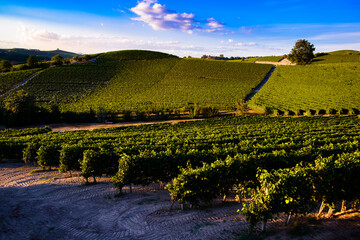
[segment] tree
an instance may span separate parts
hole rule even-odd
[[[63,63],[64,58],[58,54],[54,56],[50,59],[53,61],[53,65],[62,65]]]
[[[83,58],[85,61],[89,61],[91,58],[91,56],[86,54],[83,56]]]
[[[296,64],[303,65],[310,63],[310,62],[314,57],[314,53],[313,53],[315,50],[314,45],[304,39],[299,39],[295,44],[295,45],[291,51],[291,53],[287,56],[289,60]]]
[[[79,59],[80,59],[78,55],[75,55],[73,58],[74,61],[79,61]]]
[[[24,90],[20,90],[8,95],[4,100],[4,110],[5,110],[8,117],[7,118],[8,125],[19,125],[29,123],[33,120],[36,110],[35,99],[26,92]]]
[[[5,60],[1,60],[0,63],[0,72],[2,72],[11,71],[9,70],[13,67],[12,66],[9,62],[10,61]]]
[[[33,55],[30,55],[27,60],[27,65],[31,68],[35,68],[37,66],[38,62],[37,58]]]

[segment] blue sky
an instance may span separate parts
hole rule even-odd
[[[198,57],[204,54],[232,56],[251,56],[280,55],[289,53],[296,40],[305,38],[315,45],[317,52],[345,49],[360,50],[360,0],[344,0],[340,1],[326,0],[289,0],[237,1],[227,0],[217,1],[209,0],[205,1],[183,0],[114,0],[92,1],[77,0],[47,1],[10,1],[0,0],[0,48],[12,48],[17,47],[42,49],[46,50],[59,48],[80,53],[91,53],[127,49],[147,49],[161,51],[175,54],[179,56],[190,56]]]

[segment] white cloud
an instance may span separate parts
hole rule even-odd
[[[349,39],[358,40],[360,36],[360,32],[343,32],[341,33],[337,33],[323,34],[313,37],[309,38],[309,40],[332,40],[337,39],[335,40],[342,39]]]
[[[239,42],[241,43],[237,43],[234,45],[239,46],[257,46],[258,44],[254,42],[243,43]]]
[[[132,20],[144,22],[146,23],[155,30],[168,30],[179,29],[191,35],[195,30],[207,32],[212,32],[223,29],[224,25],[220,23],[213,18],[208,18],[206,26],[202,26],[200,22],[195,19],[195,14],[191,13],[179,13],[175,11],[169,10],[165,5],[161,5],[157,0],[143,0],[134,7],[130,9],[133,13],[139,16],[132,18]]]
[[[31,28],[29,28],[23,25],[20,25],[20,27],[19,31],[21,36],[22,36],[22,40],[27,41],[31,40],[40,41],[53,41],[60,40],[61,38],[61,36],[59,34],[45,30],[39,30]]]
[[[233,43],[235,41],[232,39],[228,39],[229,44],[230,43]]]
[[[212,29],[220,29],[224,27],[224,25],[217,21],[213,18],[210,18],[206,20],[208,21],[207,25]]]

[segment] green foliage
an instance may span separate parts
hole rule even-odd
[[[4,60],[0,60],[0,72],[6,72],[11,71],[9,70],[13,67],[12,66],[9,62],[10,61]]]
[[[43,145],[38,149],[36,158],[39,165],[40,166],[44,169],[47,167],[50,169],[52,168],[50,167],[55,167],[59,166],[59,156],[60,158],[59,148],[57,145],[53,144],[48,144],[50,145]]]
[[[360,153],[356,151],[352,153],[345,153],[336,155],[326,158],[321,157],[312,164],[305,166],[298,165],[289,169],[280,169],[276,171],[270,172],[264,170],[258,174],[258,178],[260,185],[252,195],[253,201],[246,205],[241,212],[247,217],[252,226],[262,221],[266,221],[281,213],[290,214],[305,214],[315,209],[319,202],[324,202],[331,206],[335,206],[335,204],[343,200],[350,201],[360,201],[359,187],[360,177]]]
[[[15,92],[13,92],[5,97],[4,102],[4,110],[5,110],[7,115],[8,115],[6,123],[8,125],[20,125],[26,123],[27,118],[31,118],[31,116],[36,110],[35,102],[33,97],[23,90],[19,90]]]
[[[8,91],[15,85],[20,83],[25,80],[32,75],[38,71],[40,70],[38,69],[30,69],[32,70],[16,71],[14,72],[0,73],[0,94],[3,94]]]
[[[51,58],[51,60],[53,65],[57,65],[58,66],[63,64],[64,58],[58,54],[54,56]]]
[[[345,63],[349,62],[358,63],[360,62],[360,52],[358,51],[343,50],[341,51],[336,51],[328,53],[320,54],[316,54],[314,59],[312,60],[311,64],[319,64],[338,63]]]
[[[60,159],[59,171],[61,172],[76,171],[80,170],[80,164],[83,159],[83,153],[87,148],[81,145],[64,145],[61,150],[60,153]]]
[[[117,172],[118,162],[118,157],[114,151],[110,146],[103,145],[103,146],[97,149],[88,149],[83,152],[83,159],[81,163],[81,175],[85,178],[88,183],[88,177],[93,177],[96,183],[96,177],[99,177],[105,174],[109,176],[113,176]]]
[[[313,53],[315,50],[314,45],[304,39],[299,39],[295,44],[295,45],[291,51],[291,52],[287,57],[290,61],[299,65],[304,65],[310,63],[310,62],[314,57],[314,53]]]
[[[22,160],[23,160],[25,164],[29,165],[30,163],[34,163],[38,160],[36,160],[37,152],[40,146],[36,143],[30,142],[30,144],[29,142],[25,148],[24,148],[22,152],[23,154]]]
[[[250,93],[252,88],[256,87],[263,79],[271,68],[271,65],[245,64],[235,62],[215,61],[192,59],[167,58],[142,61],[101,61],[94,63],[77,64],[48,69],[33,79],[23,87],[44,107],[48,107],[50,102],[58,104],[61,111],[85,112],[89,109],[96,109],[100,106],[109,113],[120,113],[127,110],[134,111],[165,111],[169,109],[180,109],[191,103],[197,103],[201,106],[208,106],[214,109],[234,109],[234,103],[236,99],[243,98]]]
[[[37,67],[38,63],[38,62],[37,58],[33,55],[30,55],[27,60],[26,64],[31,68],[33,68]]]
[[[360,119],[356,116],[336,116],[325,117],[280,118],[264,117],[229,117],[193,122],[187,122],[175,124],[166,124],[146,125],[89,131],[80,131],[56,133],[48,129],[12,130],[0,131],[0,153],[2,158],[17,157],[29,144],[38,143],[43,146],[37,151],[39,164],[44,167],[59,165],[59,160],[51,157],[58,155],[60,147],[69,150],[67,156],[74,164],[83,151],[81,167],[82,173],[85,178],[100,176],[104,174],[113,177],[114,183],[119,189],[131,184],[148,184],[158,182],[173,182],[167,186],[174,200],[196,204],[211,202],[215,198],[229,193],[242,194],[246,193],[254,199],[242,211],[249,219],[252,225],[269,220],[279,214],[303,214],[314,209],[315,203],[325,202],[328,206],[332,206],[343,200],[357,202],[360,197],[360,156],[359,152],[360,130]],[[80,148],[72,148],[76,144]]]
[[[249,101],[249,105],[262,106],[277,109],[284,111],[290,110],[296,113],[301,110],[306,112],[311,109],[335,109],[338,113],[342,109],[347,109],[349,113],[353,109],[360,109],[360,81],[357,81],[360,71],[359,64],[353,63],[312,65],[304,66],[278,66],[275,70],[270,78],[263,88]],[[333,114],[328,111],[327,114]]]
[[[101,54],[98,58],[98,61],[116,61],[137,60],[150,60],[155,59],[174,58],[178,58],[177,56],[171,55],[164,53],[151,51],[141,50],[125,50],[123,51],[119,51],[109,52]]]

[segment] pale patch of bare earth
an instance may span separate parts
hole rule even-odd
[[[61,174],[56,171],[29,173],[35,167],[25,167],[21,164],[11,163],[0,163],[0,239],[126,239],[234,239],[234,233],[248,228],[245,218],[235,213],[240,206],[236,203],[221,204],[210,208],[181,210],[179,204],[173,205],[173,210],[169,210],[171,203],[169,193],[165,190],[158,190],[158,186],[135,187],[133,193],[128,193],[128,187],[125,194],[115,197],[117,190],[107,178],[100,179],[100,183],[93,185],[85,185],[82,178],[75,174],[71,178],[66,174]]]
[[[55,171],[29,173],[37,167],[26,167],[21,163],[0,163],[0,239],[27,239],[31,240],[44,239],[84,239],[88,240],[93,239],[253,239],[308,239],[324,240],[341,239],[359,239],[360,233],[360,213],[356,212],[342,215],[334,218],[313,222],[309,220],[293,219],[291,225],[284,227],[285,216],[268,224],[268,232],[264,234],[247,235],[248,225],[244,216],[238,215],[237,210],[242,206],[230,199],[224,204],[219,200],[211,207],[181,210],[180,204],[176,203],[170,211],[171,200],[169,194],[166,190],[159,190],[159,185],[144,186],[134,186],[132,194],[127,187],[123,195],[117,196],[118,191],[113,186],[110,179],[102,177],[96,185],[85,185],[83,179],[75,172],[71,178],[68,174],[62,174]]]

